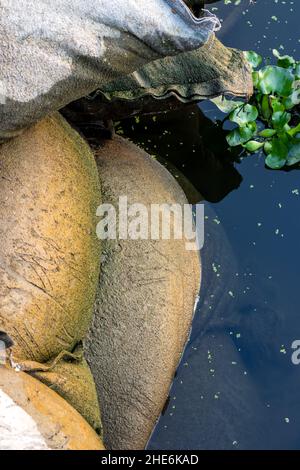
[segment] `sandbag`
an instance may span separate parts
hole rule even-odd
[[[206,44],[202,47],[190,52],[181,53],[174,57],[167,57],[148,64],[131,74],[103,86],[99,91],[109,100],[123,100],[138,101],[146,96],[150,96],[154,99],[164,100],[173,96],[184,103],[195,101],[224,94],[239,96],[249,96],[253,93],[252,71],[242,51],[224,46],[213,34]]]
[[[186,251],[185,240],[103,240],[101,272],[93,322],[85,344],[86,356],[94,377],[101,406],[104,441],[108,449],[139,449],[144,448],[155,423],[166,401],[171,383],[188,335],[200,282],[200,269],[198,251]],[[119,196],[128,196],[128,204],[142,203],[149,209],[151,203],[187,203],[184,194],[172,176],[158,163],[138,147],[116,135],[113,140],[104,142],[95,152],[96,159],[102,183],[102,201],[118,207]]]
[[[214,15],[207,13],[205,17],[200,19],[194,17],[182,0],[147,0],[145,9],[145,0],[101,0],[96,3],[92,0],[54,0],[50,2],[29,0],[0,0],[0,139],[10,138],[46,115],[87,94],[122,75],[131,73],[146,63],[162,57],[197,48],[204,44],[212,33],[220,24]]]
[[[0,370],[0,450],[104,450],[103,443],[93,430],[79,414],[63,399],[48,387],[28,375],[21,372],[16,372],[1,365]]]
[[[96,432],[100,435],[102,434],[102,428],[100,412],[95,384],[89,367],[83,356],[83,347],[80,343],[72,353],[64,351],[52,361],[42,364],[31,361],[27,361],[23,364],[18,364],[19,367],[36,378],[56,392],[61,396],[80,413]]]
[[[100,434],[101,426],[99,406],[94,383],[89,369],[83,358],[80,343],[84,337],[90,323],[99,272],[100,247],[96,234],[96,209],[100,199],[99,181],[94,160],[88,146],[70,126],[57,114],[41,122],[18,137],[0,146],[1,177],[0,198],[1,202],[0,215],[1,224],[0,231],[1,242],[0,253],[0,330],[4,331],[13,341],[12,362],[17,369],[32,373],[66,399]]]
[[[209,41],[202,47],[192,52],[179,54],[175,57],[170,57],[156,61],[140,69],[133,74],[123,77],[104,86],[93,93],[70,104],[61,111],[65,117],[83,130],[87,129],[91,133],[93,121],[99,127],[99,121],[111,119],[117,121],[136,115],[162,113],[183,107],[183,104],[196,102],[205,98],[227,94],[237,96],[247,96],[253,93],[252,72],[247,63],[242,51],[226,47],[212,34]]]
[[[99,272],[99,256],[100,246],[96,234],[96,209],[100,200],[100,187],[94,160],[88,146],[60,115],[53,115],[28,130],[22,135],[0,146],[1,181],[0,192],[0,240],[0,328],[14,340],[13,355],[14,362],[34,361],[42,363],[52,360],[64,350],[71,352],[84,336],[90,323]]]

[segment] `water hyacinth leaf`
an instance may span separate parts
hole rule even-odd
[[[281,112],[285,111],[285,106],[277,99],[273,99],[275,98],[271,99],[271,106],[274,112]]]
[[[255,152],[262,148],[264,146],[264,142],[260,142],[253,140],[251,140],[242,146],[248,151],[251,152]]]
[[[299,80],[300,78],[300,62],[297,62],[295,66],[295,68],[294,73],[297,80]]]
[[[273,129],[264,129],[263,131],[259,132],[259,134],[258,135],[265,138],[270,138],[274,136],[277,132],[277,130]]]
[[[229,119],[233,122],[237,123],[241,127],[246,125],[247,124],[256,120],[258,116],[258,111],[256,107],[249,104],[247,104],[237,108],[230,114]]]
[[[248,123],[247,126],[252,132],[253,136],[256,133],[257,129],[257,125],[255,121]]]
[[[265,142],[264,147],[264,151],[266,155],[269,155],[272,151],[272,143],[270,141],[266,141],[268,142]]]
[[[291,109],[295,106],[299,104],[300,104],[300,88],[297,88],[297,89],[293,91],[291,95],[284,99],[283,103],[286,109],[290,110]]]
[[[264,119],[268,120],[271,116],[272,115],[272,111],[270,107],[269,96],[267,95],[263,95],[261,102],[261,109]]]
[[[297,142],[291,145],[288,154],[287,161],[286,165],[290,166],[294,165],[300,162],[300,141]]]
[[[292,89],[294,80],[294,76],[292,70],[282,68],[277,66],[266,66],[258,72],[258,82],[257,86],[259,90],[264,94],[276,94],[283,97],[287,97],[292,93]]]
[[[286,163],[288,154],[288,148],[285,144],[280,138],[273,139],[271,152],[267,157],[265,161],[267,166],[272,169],[280,169],[284,167]]]
[[[259,79],[259,73],[255,71],[255,72],[252,73],[252,78],[254,88],[255,87],[257,87]]]
[[[299,132],[300,134],[300,122],[296,127],[292,128],[288,131],[288,134],[292,137],[298,134]]]
[[[288,68],[295,65],[295,59],[292,57],[288,55],[281,56],[278,50],[274,49],[273,50],[273,55],[278,59],[277,61],[277,65],[280,67],[284,68]]]
[[[232,147],[234,147],[245,143],[251,139],[253,135],[253,131],[250,127],[246,126],[245,127],[237,128],[231,131],[226,137],[228,144]]]
[[[279,112],[274,112],[272,116],[272,123],[275,129],[276,128],[284,128],[284,126],[290,122],[292,116],[291,115],[291,114],[284,111],[277,111]]]
[[[225,97],[219,96],[218,97],[210,99],[210,101],[216,105],[220,111],[227,114],[230,113],[238,107],[239,107],[245,104],[241,101],[237,101],[226,99]]]
[[[249,63],[251,64],[252,68],[257,68],[262,62],[262,58],[260,55],[253,51],[245,51],[245,56]]]

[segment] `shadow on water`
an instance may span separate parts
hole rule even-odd
[[[180,181],[192,203],[203,198],[206,210],[205,245],[202,251],[203,277],[199,303],[194,320],[192,333],[170,393],[170,398],[149,444],[150,449],[300,449],[300,400],[298,392],[300,381],[300,368],[291,363],[291,343],[300,337],[300,321],[298,291],[300,276],[298,245],[300,234],[299,204],[300,192],[299,171],[279,172],[265,170],[263,156],[253,155],[236,164],[224,145],[224,133],[216,121],[222,118],[210,102],[204,102],[199,106],[188,106],[164,115],[122,121],[120,125],[125,135],[141,145],[168,167]],[[300,36],[298,32],[300,4],[293,1],[257,0],[254,6],[247,0],[241,0],[239,5],[216,2],[210,5],[225,20],[220,36],[225,44],[243,49],[255,49],[267,58],[274,47],[300,58]]]

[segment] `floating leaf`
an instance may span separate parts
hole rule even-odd
[[[269,141],[267,141],[264,145],[264,151],[266,155],[270,154],[272,151],[272,143]]]
[[[294,80],[294,76],[291,70],[282,68],[277,66],[266,66],[258,72],[258,82],[257,86],[260,91],[264,94],[272,94],[276,93],[280,96],[285,97],[289,96],[292,92],[292,88]]]
[[[272,116],[272,123],[275,129],[276,128],[284,128],[284,126],[290,122],[291,118],[291,114],[286,112],[287,111],[277,111],[279,112],[274,112]]]
[[[244,102],[240,101],[236,101],[227,99],[225,97],[219,96],[218,97],[210,99],[210,101],[214,103],[218,108],[218,109],[227,114],[232,112],[235,109],[240,106],[244,105]]]
[[[233,122],[237,123],[240,126],[244,126],[247,124],[256,120],[258,116],[258,111],[256,107],[249,104],[247,104],[237,108],[230,114],[229,119]]]
[[[284,99],[283,103],[284,103],[285,108],[289,110],[293,108],[296,105],[300,104],[300,88],[298,88],[293,91],[291,95]]]
[[[292,57],[288,55],[281,56],[278,50],[274,49],[273,50],[273,55],[278,59],[277,64],[279,67],[288,68],[295,65],[295,59]]]
[[[266,138],[269,138],[274,136],[277,132],[275,129],[265,129],[259,133],[259,136]]]
[[[300,162],[300,142],[295,142],[297,143],[292,144],[289,150],[287,160],[287,165],[290,166]]]
[[[245,127],[237,128],[231,131],[226,137],[228,144],[232,147],[234,147],[245,143],[249,140],[250,140],[253,135],[253,131],[250,127],[246,126]]]
[[[284,144],[280,138],[273,139],[271,152],[267,157],[265,161],[267,166],[273,169],[280,169],[284,167],[286,163],[288,154],[288,147]]]
[[[253,51],[245,51],[244,54],[247,60],[253,68],[257,68],[262,62],[262,58],[260,55]]]
[[[299,133],[300,133],[300,122],[296,127],[292,128],[288,131],[288,134],[292,137]]]
[[[270,107],[269,96],[264,94],[261,100],[261,108],[264,119],[268,120],[271,116],[272,115],[272,111]]]
[[[280,101],[276,98],[272,98],[271,101],[271,106],[274,112],[281,112],[285,111],[285,107],[281,101]]]
[[[260,142],[253,140],[251,140],[242,146],[248,151],[251,152],[255,152],[264,146],[264,142]]]

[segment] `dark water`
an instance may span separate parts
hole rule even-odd
[[[150,152],[162,155],[185,174],[206,200],[206,242],[202,251],[203,281],[191,337],[170,393],[170,401],[149,443],[151,449],[300,449],[300,366],[293,365],[291,343],[300,337],[300,311],[299,306],[300,280],[299,252],[300,230],[300,174],[298,170],[287,172],[267,171],[261,155],[252,156],[232,165],[227,154],[222,149],[223,136],[213,137],[215,130],[196,106],[155,121],[141,120],[139,125],[128,125],[127,134],[144,145]],[[300,58],[300,1],[257,0],[255,6],[244,0],[237,6],[234,0],[227,6],[222,0],[211,5],[224,20],[224,26],[219,35],[225,44],[243,49],[253,49],[268,57],[272,48],[276,48]],[[206,116],[213,119],[218,115],[213,105],[207,102],[200,106]],[[207,139],[213,142],[213,148],[207,146]]]

